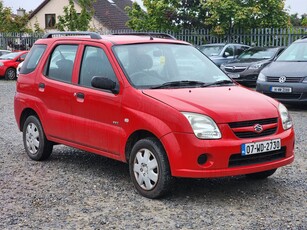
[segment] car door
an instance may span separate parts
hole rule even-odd
[[[72,130],[71,107],[71,103],[74,98],[71,87],[72,85],[72,78],[74,74],[74,66],[78,48],[78,44],[74,43],[59,43],[54,46],[53,50],[46,61],[42,75],[38,80],[38,85],[39,97],[42,102],[44,112],[43,117],[45,129],[48,131],[48,135],[56,139],[59,139],[65,141],[72,141],[71,130]]]
[[[98,89],[91,86],[91,79],[95,76],[110,78],[116,84],[120,84],[110,62],[105,47],[94,44],[85,45],[83,51],[79,75],[79,77],[73,89],[74,99],[72,103],[73,127],[73,137],[75,142],[81,145],[104,155],[109,154],[119,155],[120,141],[119,135],[120,131],[121,103],[121,95],[112,93],[111,91]]]

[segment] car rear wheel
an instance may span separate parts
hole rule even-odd
[[[158,198],[166,194],[169,190],[171,186],[172,181],[172,177],[170,171],[169,163],[164,149],[161,143],[157,139],[153,138],[146,138],[138,141],[134,146],[131,153],[129,163],[129,168],[131,179],[137,191],[142,195],[146,197],[151,199]]]
[[[16,70],[13,68],[8,68],[6,71],[5,75],[5,79],[8,80],[15,80],[16,78]]]
[[[32,159],[37,161],[41,161],[47,159],[51,154],[53,147],[53,146],[52,142],[48,141],[45,136],[41,123],[37,117],[33,116],[29,116],[26,120],[23,127],[23,140],[25,149],[28,156]]]
[[[246,176],[247,178],[254,179],[265,179],[270,176],[274,174],[275,173],[277,169],[272,169],[274,170],[270,170],[256,173],[248,174]]]

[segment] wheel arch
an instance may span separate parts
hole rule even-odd
[[[136,142],[142,139],[151,137],[154,138],[161,143],[162,147],[165,149],[162,142],[161,142],[157,136],[150,132],[146,130],[138,130],[131,134],[127,140],[125,147],[125,158],[126,162],[129,162],[129,159],[131,151]]]
[[[24,124],[27,118],[32,115],[37,117],[40,121],[40,119],[38,115],[34,110],[30,108],[27,108],[23,110],[20,117],[19,126],[19,130],[22,131]]]

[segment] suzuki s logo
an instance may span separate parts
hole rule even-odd
[[[282,83],[286,82],[286,76],[282,76],[279,78],[279,82]]]
[[[263,129],[262,125],[258,124],[257,123],[254,127],[255,132],[257,133],[261,133],[263,130]]]

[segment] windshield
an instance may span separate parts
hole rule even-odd
[[[20,52],[15,52],[11,53],[5,54],[0,57],[0,60],[13,60],[14,59],[22,53]]]
[[[254,48],[247,50],[242,53],[238,58],[239,59],[269,59],[274,57],[276,52],[278,51],[278,48]]]
[[[215,56],[219,55],[222,51],[224,47],[224,45],[210,45],[206,46],[201,46],[200,45],[199,50],[208,56]]]
[[[307,43],[293,43],[275,60],[278,61],[282,61],[295,62],[299,61],[300,62],[307,62]]]
[[[232,81],[213,63],[204,55],[195,48],[189,45],[173,44],[165,44],[156,43],[152,44],[119,45],[114,47],[114,52],[132,85],[137,88],[162,88],[163,85],[168,88],[175,87],[199,87],[217,82],[227,83],[232,83]]]

